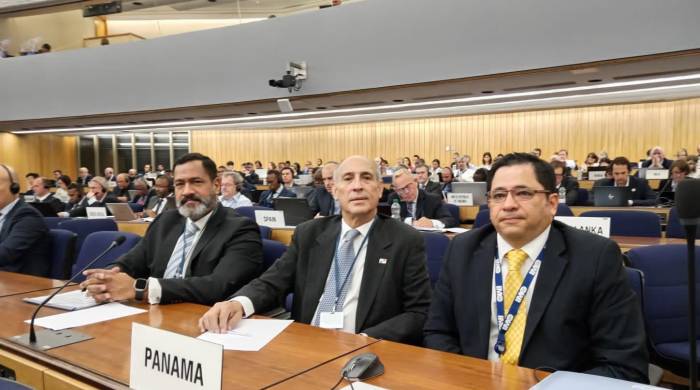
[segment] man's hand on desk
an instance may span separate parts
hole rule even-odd
[[[84,290],[98,302],[111,301],[115,301],[131,299],[135,298],[134,279],[125,273],[120,272],[119,266],[111,269],[93,269],[87,270],[83,273],[87,278],[80,285]]]
[[[202,332],[209,331],[215,333],[225,333],[236,326],[243,316],[244,312],[242,304],[236,301],[225,301],[217,303],[202,316],[199,321],[199,327]]]
[[[423,227],[428,228],[432,228],[433,226],[433,224],[431,220],[425,217],[421,217],[420,219],[416,220],[413,222],[413,226]]]

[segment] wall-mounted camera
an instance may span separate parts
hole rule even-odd
[[[298,91],[302,88],[303,80],[306,80],[307,76],[307,66],[305,61],[300,62],[289,62],[286,72],[281,79],[277,80],[272,79],[268,81],[271,87],[282,88],[287,88],[290,94],[293,91]]]

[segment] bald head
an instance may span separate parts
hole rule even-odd
[[[337,183],[340,179],[342,177],[342,173],[346,170],[348,166],[361,166],[367,169],[368,172],[371,172],[375,180],[379,182],[381,181],[381,176],[375,163],[367,157],[359,155],[353,155],[355,156],[350,156],[343,160],[336,168],[334,172],[334,181]]]

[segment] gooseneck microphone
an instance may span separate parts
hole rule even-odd
[[[30,323],[30,327],[28,345],[32,347],[36,347],[37,341],[37,337],[35,332],[34,323],[37,315],[41,308],[45,306],[51,299],[61,291],[84,271],[92,266],[114,248],[123,244],[126,240],[126,236],[118,236],[106,249],[77,272],[59,288],[50,295],[37,307],[32,316]],[[50,347],[54,347],[71,343],[76,341],[74,340],[67,343],[57,345],[53,345]],[[44,345],[41,349],[47,349]]]
[[[695,243],[697,231],[697,226],[700,221],[700,202],[696,201],[700,198],[700,180],[683,180],[677,185],[675,197],[676,205],[680,222],[685,227],[688,252],[688,281],[689,323],[689,341],[690,351],[689,374],[689,389],[694,390],[697,388],[697,366],[696,327],[695,284]]]

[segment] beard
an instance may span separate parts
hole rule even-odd
[[[184,217],[189,218],[193,221],[197,221],[213,209],[217,202],[216,197],[213,193],[208,196],[202,197],[196,195],[184,196],[181,198],[176,200],[176,204],[178,208],[178,212]],[[199,203],[195,206],[187,206],[186,203],[191,200]]]

